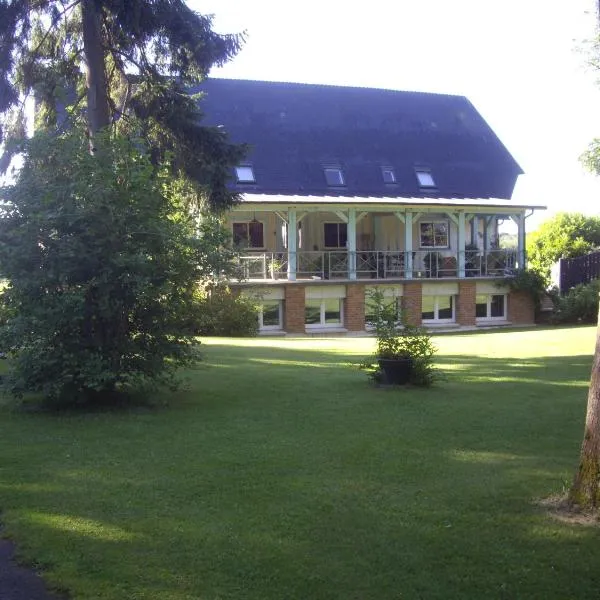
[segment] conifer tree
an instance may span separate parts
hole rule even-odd
[[[0,142],[4,143],[4,170],[8,165],[11,155],[17,150],[24,133],[24,107],[26,97],[35,97],[36,128],[61,128],[66,126],[68,114],[73,120],[84,119],[91,137],[101,129],[110,126],[127,131],[127,127],[136,127],[131,133],[146,140],[153,151],[153,158],[157,163],[167,155],[174,157],[173,168],[184,174],[213,208],[225,208],[235,201],[235,195],[228,191],[226,182],[231,166],[239,162],[244,149],[230,143],[222,130],[202,125],[198,97],[189,92],[208,75],[211,66],[221,65],[237,54],[243,42],[243,35],[221,35],[213,31],[211,17],[194,12],[181,0],[0,0]]]

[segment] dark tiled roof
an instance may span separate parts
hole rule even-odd
[[[254,168],[256,185],[237,185],[238,190],[267,194],[296,194],[387,197],[510,198],[518,175],[521,169],[494,133],[467,99],[460,96],[361,88],[239,80],[209,79],[196,89],[206,94],[201,102],[206,124],[223,125],[233,141],[249,143],[248,161]],[[346,184],[343,188],[327,186],[323,170],[326,165],[337,165],[343,168]],[[419,189],[414,167],[430,168],[438,188],[432,190]],[[384,184],[381,170],[384,166],[394,168],[398,184]]]

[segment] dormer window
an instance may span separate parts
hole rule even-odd
[[[416,169],[415,171],[419,184],[420,188],[435,188],[436,184],[432,175],[431,171],[428,169]]]
[[[328,186],[344,186],[345,182],[343,172],[341,168],[337,167],[325,167],[324,170],[325,178]]]
[[[382,174],[383,180],[385,184],[393,184],[397,183],[395,172],[393,168],[389,167],[382,167]]]
[[[255,183],[255,178],[254,174],[253,167],[249,165],[240,165],[235,167],[235,171],[238,183]]]

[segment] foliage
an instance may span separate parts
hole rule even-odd
[[[20,150],[20,141],[25,135],[24,108],[26,97],[36,96],[36,130],[68,127],[67,116],[87,124],[91,134],[110,125],[124,134],[145,138],[155,164],[161,163],[170,154],[173,173],[182,173],[195,185],[197,193],[214,207],[227,207],[237,199],[226,187],[230,168],[240,161],[244,148],[230,144],[222,129],[202,126],[196,86],[207,76],[212,66],[223,64],[237,54],[243,42],[243,35],[221,35],[213,32],[211,17],[196,13],[183,2],[170,0],[76,0],[72,2],[12,0],[0,3],[0,142],[4,141],[7,152],[1,166],[7,168],[12,153]]]
[[[268,267],[270,276],[274,279],[278,279],[281,274],[282,274],[282,270],[284,266],[284,261],[276,256],[274,256],[269,262]]]
[[[589,172],[597,175],[600,174],[600,138],[594,138],[587,148],[580,157],[580,160],[582,164]],[[600,40],[597,40],[594,46],[594,60],[591,65],[593,67],[597,70],[600,66],[600,61],[597,59],[600,58]]]
[[[530,268],[541,274],[546,284],[550,284],[550,273],[552,265],[561,258],[571,258],[587,254],[596,248],[600,246],[600,217],[584,215],[580,213],[559,213],[541,225],[539,229],[528,236],[527,241],[527,255]]]
[[[600,280],[595,280],[589,283],[577,285],[570,289],[566,295],[557,297],[557,303],[554,317],[557,322],[568,323],[596,323],[598,318],[599,299],[600,287]]]
[[[368,291],[368,299],[375,321],[376,349],[374,357],[367,359],[359,366],[368,372],[372,378],[377,380],[381,377],[377,360],[382,359],[411,358],[413,362],[410,382],[415,385],[422,386],[428,386],[433,384],[436,378],[436,371],[432,360],[437,350],[428,332],[423,328],[409,325],[403,315],[401,327],[398,321],[397,303],[390,303],[386,298],[383,289],[376,287]]]
[[[12,316],[13,312],[5,300],[4,295],[6,283],[0,284],[3,287],[0,291],[0,327],[6,324],[11,316]]]
[[[479,262],[480,260],[479,254],[480,252],[478,246],[475,244],[470,243],[465,245],[465,272],[466,276],[475,276],[479,274],[480,266]]]
[[[531,296],[534,304],[535,314],[539,315],[541,308],[542,302],[547,293],[545,278],[539,272],[529,269],[516,269],[511,276],[497,283],[497,287],[501,287],[507,286],[510,291],[515,291],[524,292]]]
[[[214,286],[212,285],[202,289],[198,289],[193,311],[190,312],[191,327],[196,334],[204,336],[242,337],[249,337],[256,336],[258,332],[258,305],[256,300],[245,295],[233,293],[225,283]]]
[[[517,250],[518,246],[518,238],[517,234],[511,234],[504,232],[499,234],[499,247],[502,249],[512,249]]]
[[[6,386],[16,396],[35,391],[52,400],[88,402],[147,382],[172,383],[175,369],[196,359],[195,345],[187,320],[198,281],[224,270],[226,235],[207,220],[198,227],[197,216],[186,209],[187,184],[172,179],[165,169],[154,168],[141,140],[110,139],[108,134],[97,135],[95,155],[89,153],[86,132],[76,130],[58,137],[38,135],[28,142],[25,162],[16,184],[3,190],[5,211],[0,223],[0,262],[10,283],[2,296],[11,315],[0,331],[1,348],[11,351],[13,369]]]
[[[440,252],[432,251],[425,254],[423,260],[426,270],[430,277],[435,278],[437,277],[442,261],[442,256]]]

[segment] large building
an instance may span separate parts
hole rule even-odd
[[[516,204],[510,199],[518,176],[523,171],[466,97],[401,91],[254,81],[211,79],[199,86],[205,96],[202,102],[206,123],[224,127],[233,141],[249,144],[247,160],[236,168],[231,181],[243,199],[230,213],[228,218],[235,243],[241,248],[241,281],[231,283],[244,290],[257,292],[262,299],[261,332],[365,331],[369,320],[369,288],[381,285],[413,324],[466,326],[533,323],[533,306],[526,294],[511,292],[503,282],[525,263],[525,220],[535,206]],[[498,226],[502,220],[513,220],[518,230],[518,248],[509,250],[499,247]]]

